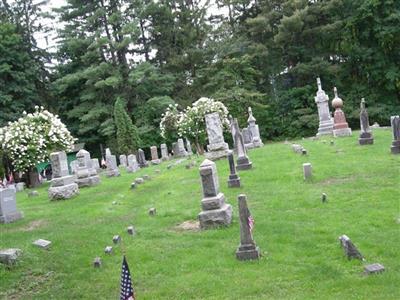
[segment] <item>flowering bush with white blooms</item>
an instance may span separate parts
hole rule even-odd
[[[201,145],[204,145],[207,137],[205,121],[205,115],[216,112],[219,114],[224,130],[229,130],[228,110],[223,103],[209,98],[202,97],[198,100],[192,104],[192,106],[186,108],[185,112],[183,113],[178,125],[178,132],[180,136],[189,138],[195,142],[198,149],[201,153]]]
[[[178,128],[180,120],[182,117],[182,112],[179,112],[177,108],[179,106],[176,104],[174,105],[170,104],[166,110],[162,115],[162,120],[161,118],[160,126],[161,136],[165,139],[170,140],[172,141],[177,139],[178,137],[178,132],[179,128]]]
[[[0,144],[13,163],[15,170],[21,172],[33,169],[37,164],[48,160],[49,154],[53,151],[60,150],[64,150],[68,151],[72,150],[75,140],[66,127],[57,116],[40,107],[35,106],[35,113],[23,113],[23,117],[14,122],[9,122],[7,127],[0,128]]]

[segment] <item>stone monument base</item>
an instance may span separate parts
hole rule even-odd
[[[225,158],[230,152],[229,148],[227,148],[225,149],[216,150],[210,151],[205,153],[205,157],[210,160],[216,160],[221,158]]]
[[[236,174],[234,175],[229,175],[228,183],[228,187],[240,187],[240,177]]]
[[[151,160],[151,162],[153,165],[157,165],[161,164],[161,160],[159,159],[155,160]]]
[[[92,176],[84,178],[78,178],[76,181],[80,189],[82,187],[87,187],[94,186],[100,183],[100,179],[99,176],[95,175],[97,176]]]
[[[334,137],[338,137],[351,136],[352,134],[352,130],[349,128],[343,128],[339,129],[334,129],[333,131],[333,135]]]
[[[331,135],[333,130],[333,122],[331,121],[324,121],[326,122],[321,122],[319,125],[317,136],[317,137],[323,135]]]
[[[200,228],[202,229],[206,229],[213,228],[219,226],[226,226],[230,224],[231,223],[232,215],[232,209],[231,205],[227,204],[224,204],[221,208],[217,209],[204,211],[200,212],[198,216],[200,223]]]
[[[374,140],[372,134],[368,132],[363,132],[365,133],[361,133],[359,139],[359,143],[360,145],[364,145],[373,144]]]
[[[209,210],[213,210],[218,209],[224,205],[225,203],[225,198],[223,193],[218,193],[218,195],[214,197],[209,197],[203,198],[201,202],[202,210],[206,211]]]
[[[23,218],[23,213],[18,211],[17,212],[9,213],[8,214],[3,216],[1,214],[0,219],[0,223],[9,223],[14,222],[18,220]]]
[[[79,194],[79,191],[78,184],[74,183],[63,186],[53,186],[49,188],[48,193],[50,200],[55,200],[68,199],[74,196]]]
[[[247,170],[252,168],[252,164],[247,157],[239,157],[237,160],[237,164],[236,169],[239,170]]]
[[[400,154],[400,141],[393,141],[392,144],[391,149],[391,153],[394,154]]]
[[[236,252],[236,256],[238,260],[250,260],[259,259],[261,255],[259,247],[256,247],[255,245],[249,244],[251,245],[240,245],[237,250]]]
[[[127,170],[128,171],[126,172],[131,173],[138,171],[140,169],[139,166],[135,167],[129,167],[128,165]]]
[[[120,173],[118,169],[113,169],[115,170],[107,170],[106,172],[106,176],[109,177],[116,177],[120,176]]]

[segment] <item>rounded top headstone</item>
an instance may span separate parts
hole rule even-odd
[[[338,88],[334,87],[334,92],[335,96],[333,100],[332,101],[332,107],[337,108],[342,108],[343,106],[343,101],[342,99],[338,97],[337,89]]]
[[[208,159],[205,159],[200,166],[200,168],[212,165],[214,165],[216,164],[212,161]]]

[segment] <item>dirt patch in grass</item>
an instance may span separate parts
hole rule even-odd
[[[174,227],[174,231],[191,231],[193,232],[198,231],[200,230],[200,226],[199,221],[188,220]]]
[[[41,219],[43,220],[35,220],[30,222],[30,223],[23,227],[13,228],[6,231],[8,232],[28,232],[33,231],[39,228],[45,227],[48,225],[48,221]]]

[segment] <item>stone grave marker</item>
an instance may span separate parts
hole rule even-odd
[[[120,176],[120,172],[117,166],[117,162],[116,157],[115,155],[110,155],[106,156],[106,168],[107,166],[106,172],[106,176],[109,177],[116,177]]]
[[[127,172],[130,173],[136,172],[136,171],[140,169],[140,168],[135,155],[133,154],[129,154],[127,158]]]
[[[89,151],[82,149],[76,154],[78,164],[76,168],[76,183],[77,183],[79,187],[87,187],[94,186],[100,183],[100,178],[97,174],[96,170],[93,166]]]
[[[247,151],[244,142],[242,135],[238,126],[237,122],[235,122],[236,129],[235,130],[235,141],[237,153],[237,164],[236,169],[239,170],[247,170],[252,168],[252,163],[249,159],[247,155]]]
[[[400,116],[396,115],[398,116],[391,116],[391,126],[393,134],[393,139],[391,147],[391,153],[394,154],[400,154]]]
[[[144,179],[140,177],[138,178],[136,178],[135,181],[136,184],[140,184],[144,183]]]
[[[96,257],[93,262],[94,267],[97,268],[101,267],[102,264],[101,259],[100,257]]]
[[[144,152],[142,149],[139,149],[137,153],[137,161],[139,165],[140,168],[144,168],[149,166],[148,162],[146,160]]]
[[[365,106],[365,100],[363,97],[360,104],[360,128],[359,144],[362,145],[373,144],[374,140],[369,124],[369,119],[367,110]]]
[[[190,156],[191,155],[193,155],[193,153],[190,141],[187,139],[185,139],[186,145],[187,154]]]
[[[48,195],[51,200],[68,199],[78,194],[79,194],[79,188],[77,183],[75,183],[75,176],[69,175],[66,152],[62,151],[60,152],[54,152],[50,154],[50,157],[52,169],[52,176],[51,185],[48,191]]]
[[[169,157],[167,145],[165,143],[160,145],[161,153],[161,158],[164,162],[165,161],[169,160]]]
[[[228,160],[229,164],[230,172],[228,180],[228,187],[240,187],[240,178],[236,172],[235,164],[233,154],[232,152],[228,154]]]
[[[0,263],[2,263],[9,266],[14,264],[17,262],[18,258],[21,254],[22,253],[21,249],[15,248],[10,248],[8,249],[1,249],[0,252]]]
[[[106,246],[104,250],[105,254],[111,254],[113,250],[113,247],[111,246]]]
[[[35,241],[34,240],[33,245],[34,245],[40,248],[44,249],[48,249],[51,245],[51,241],[46,240],[42,239],[39,239]]]
[[[208,152],[205,153],[205,157],[210,160],[214,160],[226,157],[229,152],[229,148],[227,143],[225,143],[223,135],[223,127],[218,113],[217,112],[208,114],[205,116],[206,125],[206,129],[209,143],[207,147]]]
[[[121,241],[121,237],[118,235],[114,235],[113,238],[113,243],[116,244],[120,243]]]
[[[364,260],[364,258],[362,255],[347,235],[343,235],[339,237],[339,239],[340,243],[348,259],[357,259]]]
[[[134,235],[135,233],[135,231],[134,226],[130,225],[132,226],[128,226],[127,229],[127,233],[131,235]]]
[[[120,156],[119,154],[119,159],[120,165],[118,166],[121,166],[125,168],[127,167],[127,156],[125,154],[121,154]]]
[[[312,177],[312,167],[311,163],[304,163],[303,166],[303,171],[304,179],[306,180]]]
[[[248,120],[248,129],[251,133],[251,142],[253,146],[252,148],[257,148],[263,146],[259,131],[259,127],[256,123],[256,120],[253,115],[251,107],[248,107],[248,112],[249,116],[247,122]]]
[[[34,191],[30,191],[28,194],[28,197],[35,197],[39,196],[39,194],[35,189]]]
[[[161,161],[158,156],[158,151],[156,146],[152,146],[150,147],[151,153],[151,163],[157,165],[161,163]]]
[[[19,192],[23,191],[25,187],[25,183],[24,182],[20,182],[16,184],[16,191]]]
[[[155,216],[156,214],[156,208],[150,208],[148,212],[150,216]]]
[[[351,136],[352,132],[348,125],[344,112],[342,110],[343,105],[343,101],[342,99],[338,97],[337,89],[338,88],[334,87],[334,93],[335,97],[332,101],[332,107],[335,108],[334,116],[334,120],[333,133],[334,137]]]
[[[319,77],[318,76],[317,81],[318,90],[314,99],[317,105],[319,118],[319,126],[317,136],[325,135],[329,135],[333,133],[333,122],[329,109],[329,98],[328,96],[322,88],[321,81]]]
[[[23,214],[17,209],[16,202],[16,192],[14,189],[6,188],[4,189],[0,188],[0,223],[10,223],[18,220],[23,218]]]
[[[364,271],[366,275],[382,273],[385,269],[383,265],[378,263],[373,263],[375,264],[370,264],[365,266],[364,269]]]

